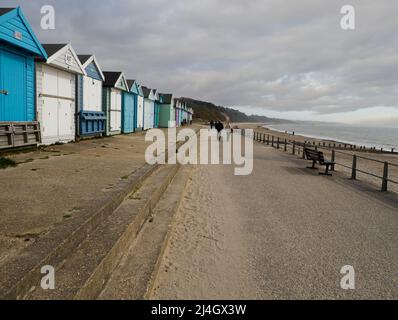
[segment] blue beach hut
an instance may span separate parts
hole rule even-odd
[[[77,55],[87,75],[78,75],[77,106],[77,136],[81,138],[93,136],[100,136],[106,133],[105,132],[106,118],[102,108],[103,83],[105,79],[100,66],[94,55]]]
[[[40,143],[40,130],[36,121],[35,100],[35,67],[34,58],[39,57],[43,59],[47,59],[47,55],[24,16],[20,7],[16,8],[0,8],[0,148],[5,148],[35,144]]]
[[[127,80],[128,91],[123,92],[122,111],[122,133],[131,133],[135,131],[137,124],[137,107],[138,103],[139,87],[136,80]]]

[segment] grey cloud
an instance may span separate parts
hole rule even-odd
[[[341,31],[340,26],[340,9],[347,1],[291,0],[200,0],[152,0],[146,1],[130,0],[89,0],[83,1],[71,0],[3,1],[1,5],[22,5],[25,13],[43,42],[59,42],[70,41],[80,53],[95,53],[104,69],[123,70],[128,76],[139,79],[146,85],[177,94],[202,99],[229,106],[248,106],[257,110],[298,111],[312,111],[318,114],[327,114],[351,111],[376,106],[388,106],[397,108],[398,78],[398,22],[396,15],[398,4],[388,0],[351,0],[351,4],[355,6],[357,15],[357,31]],[[55,5],[57,16],[57,29],[53,31],[40,31],[40,7],[45,4]]]

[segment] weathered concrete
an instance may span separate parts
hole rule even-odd
[[[135,242],[132,242],[130,248],[126,250],[120,264],[115,270],[99,297],[99,299],[137,300],[146,298],[146,294],[151,291],[153,280],[156,276],[165,248],[167,244],[174,218],[182,199],[191,170],[191,166],[185,166],[180,169],[154,209],[152,215],[152,220],[147,222],[141,231]]]
[[[129,196],[110,216],[101,223],[99,227],[82,242],[56,269],[56,289],[46,291],[38,287],[32,289],[25,299],[93,299],[97,297],[104,283],[118,263],[120,258],[139,232],[143,224],[151,214],[152,210],[178,170],[178,166],[164,166],[153,172],[151,176],[145,180],[140,188]]]
[[[1,186],[0,201],[0,271],[2,275],[0,282],[0,297],[12,299],[22,297],[37,281],[41,266],[46,264],[57,265],[69,254],[105,219],[116,209],[128,194],[136,189],[157,167],[145,165],[144,152],[148,144],[144,140],[144,133],[85,141],[78,143],[52,147],[39,151],[14,155],[13,159],[21,164],[18,167],[0,171]]]

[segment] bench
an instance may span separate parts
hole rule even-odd
[[[311,161],[313,162],[312,167],[308,167],[308,168],[313,169],[317,169],[316,167],[316,163],[317,163],[322,166],[323,166],[327,167],[324,173],[318,173],[321,175],[326,175],[330,176],[333,175],[329,173],[329,169],[331,168],[333,169],[335,165],[335,162],[325,160],[323,152],[307,148],[305,148],[305,151],[306,159]]]

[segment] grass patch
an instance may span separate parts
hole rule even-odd
[[[14,161],[10,159],[2,157],[0,157],[0,169],[5,169],[9,167],[16,167],[17,165],[18,164]]]

